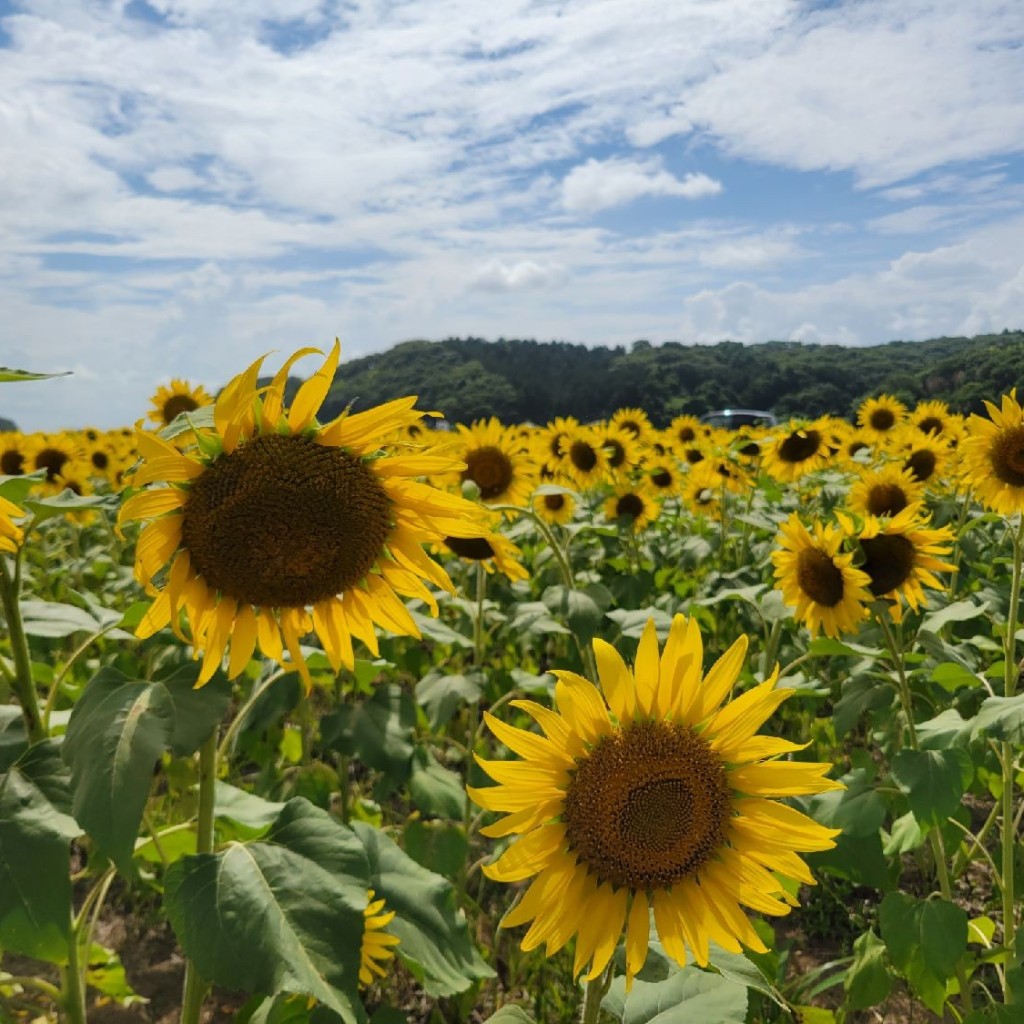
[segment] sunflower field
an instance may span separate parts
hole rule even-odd
[[[339,368],[338,343],[326,353],[301,348],[270,377],[259,359],[213,396],[181,379],[160,387],[136,429],[0,436],[0,1021],[497,1024],[844,1024],[882,1022],[1024,1023],[1024,929],[1020,925],[1024,726],[1021,596],[1024,555],[1024,410],[1013,392],[966,419],[934,400],[910,409],[885,393],[863,403],[854,423],[828,417],[726,433],[685,415],[656,428],[642,409],[622,409],[600,423],[503,424],[494,418],[441,431],[412,396],[322,422],[317,415]],[[3,370],[3,385],[47,389],[42,375]],[[317,366],[288,401],[288,373],[312,356]]]

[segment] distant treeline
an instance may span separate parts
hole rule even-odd
[[[983,412],[983,399],[994,400],[1014,386],[1024,391],[1024,331],[1005,331],[1000,334],[852,347],[774,341],[750,345],[727,341],[713,345],[653,344],[639,339],[628,348],[587,347],[580,344],[501,339],[493,342],[475,338],[404,342],[389,350],[343,363],[320,416],[333,417],[351,402],[353,412],[406,395],[419,395],[419,408],[441,411],[449,421],[466,422],[493,415],[506,422],[546,423],[556,416],[573,416],[584,422],[608,417],[621,407],[642,407],[659,427],[676,416],[732,406],[771,410],[784,417],[830,414],[850,418],[864,398],[885,392],[911,405],[926,399],[940,399],[960,413]]]

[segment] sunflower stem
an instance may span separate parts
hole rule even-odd
[[[20,608],[21,570],[21,550],[20,547],[13,557],[14,565],[13,574],[6,558],[0,558],[0,593],[14,660],[14,673],[11,679],[11,685],[20,706],[30,744],[35,744],[45,739],[48,734],[41,715],[35,683],[32,674],[31,659]]]
[[[1002,880],[1003,945],[1008,954],[1007,968],[1020,966],[1016,946],[1015,859],[1017,840],[1014,818],[1014,756],[1011,744],[1004,740],[1000,745],[1000,758],[1002,773],[1001,873]],[[1024,513],[1018,517],[1017,529],[1013,536],[1013,559],[1010,601],[1005,639],[1004,660],[1004,697],[1011,698],[1016,690],[1019,669],[1016,658],[1016,634],[1018,626],[1020,593],[1024,560]],[[1001,979],[1004,1001],[1009,1002],[1010,994],[1007,980],[1010,970],[1004,970]]]
[[[199,780],[197,826],[197,854],[212,853],[214,846],[215,787],[217,772],[218,749],[216,729],[202,745],[199,754]],[[192,960],[187,958],[186,963],[180,1024],[199,1024],[202,1007],[209,985],[201,978]]]
[[[613,975],[613,965],[610,961],[606,968],[599,977],[591,980],[586,983],[585,995],[581,1011],[580,1024],[597,1024],[600,1013],[601,1004],[610,987]]]
[[[899,641],[891,629],[886,613],[882,613],[878,617],[897,674],[900,698],[907,724],[909,747],[915,751],[920,750],[914,719],[911,693],[904,666],[904,650],[902,642],[902,628]],[[931,845],[936,875],[942,897],[952,904],[953,898],[948,861],[943,838],[939,828],[933,826],[927,834]],[[973,1005],[970,989],[970,981],[962,962],[958,962],[955,969],[960,991],[961,1000],[967,1014],[972,1013]]]
[[[68,963],[60,968],[61,994],[65,1020],[70,1024],[83,1024],[87,1023],[84,972],[84,965],[81,960],[81,937],[78,926],[72,913],[70,935],[68,946]]]

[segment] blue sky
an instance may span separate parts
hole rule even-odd
[[[337,0],[0,0],[0,364],[73,374],[58,381],[6,387],[1,412],[25,430],[130,424],[145,413],[149,394],[173,376],[217,387],[259,354],[343,340],[343,359],[383,350],[405,339],[471,334],[611,344],[785,339],[853,345],[1024,328],[1024,5],[1003,0],[853,0],[820,4],[795,0]]]

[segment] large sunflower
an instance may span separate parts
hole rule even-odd
[[[457,471],[462,464],[444,455],[393,455],[380,449],[380,437],[421,417],[410,396],[320,426],[314,417],[333,380],[339,357],[337,342],[321,368],[299,388],[289,411],[284,408],[284,386],[293,362],[316,349],[303,349],[291,357],[266,389],[256,388],[262,357],[225,387],[213,408],[215,431],[197,435],[197,448],[183,453],[154,434],[138,431],[138,444],[143,461],[131,480],[136,488],[156,482],[166,485],[136,494],[123,504],[118,521],[152,519],[138,537],[135,575],[157,597],[136,631],[143,638],[170,624],[178,630],[180,611],[186,612],[194,648],[205,652],[198,684],[208,681],[230,645],[229,677],[242,672],[257,644],[265,656],[280,661],[286,647],[294,666],[309,680],[298,642],[310,630],[316,631],[334,668],[353,667],[352,635],[377,652],[374,623],[396,634],[420,635],[399,594],[422,598],[436,613],[437,605],[424,580],[451,591],[449,576],[425,554],[421,544],[448,536],[479,537],[487,532],[479,506],[411,479],[424,474]],[[162,575],[162,590],[153,584]]]
[[[964,476],[978,498],[987,508],[1006,516],[1024,511],[1024,410],[1017,400],[1015,388],[1009,394],[1002,396],[1001,406],[985,401],[989,419],[972,414],[967,423],[968,434],[961,446]]]
[[[565,475],[582,490],[592,487],[604,479],[608,467],[607,453],[602,446],[602,440],[599,434],[590,428],[582,426],[561,439],[561,449],[565,457],[561,468]]]
[[[845,532],[859,543],[863,556],[859,566],[870,578],[868,587],[872,596],[892,601],[889,610],[895,622],[902,619],[902,600],[916,611],[925,601],[924,586],[939,590],[944,586],[933,573],[955,571],[955,566],[942,560],[950,554],[954,537],[949,527],[929,528],[930,518],[921,518],[919,506],[909,506],[894,517],[867,516],[859,523],[847,513],[837,511],[836,516]]]
[[[794,482],[806,474],[824,466],[830,454],[828,443],[829,437],[818,422],[806,423],[792,421],[779,431],[771,435],[771,440],[762,446],[763,464],[764,471],[780,482]]]
[[[794,617],[805,624],[814,638],[820,628],[829,638],[856,631],[858,622],[867,616],[872,596],[868,588],[872,578],[853,566],[853,552],[840,553],[845,534],[834,526],[815,521],[811,534],[795,512],[780,528],[777,549],[770,555],[775,568],[776,586],[782,593],[787,605],[794,607]]]
[[[212,399],[201,385],[191,385],[188,381],[180,379],[172,379],[170,385],[160,385],[151,398],[152,407],[148,414],[148,418],[160,427],[169,425],[182,413],[192,412],[211,403]]]
[[[594,640],[602,693],[588,680],[571,672],[555,671],[557,713],[529,700],[512,701],[539,723],[544,735],[509,726],[485,712],[489,729],[523,761],[477,760],[498,786],[468,791],[480,807],[506,815],[481,831],[488,836],[520,835],[496,861],[482,869],[489,878],[504,882],[533,881],[502,923],[507,928],[532,922],[521,944],[526,951],[544,943],[550,956],[576,935],[574,974],[587,970],[588,981],[602,973],[624,933],[627,985],[642,967],[647,955],[650,909],[663,947],[681,965],[688,948],[699,965],[708,964],[710,940],[730,951],[765,950],[741,905],[772,915],[788,914],[792,901],[778,875],[812,885],[812,877],[798,853],[832,848],[836,831],[819,826],[803,814],[771,799],[841,788],[825,776],[830,764],[772,760],[802,747],[780,738],[754,735],[763,722],[794,691],[776,689],[776,675],[726,704],[740,672],[748,643],[744,635],[703,675],[703,646],[696,620],[676,615],[661,656],[652,619],[646,623],[631,671],[611,644]]]

